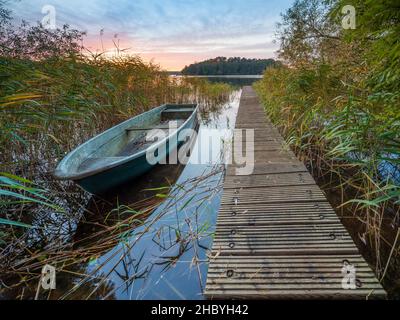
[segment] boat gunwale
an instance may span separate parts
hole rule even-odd
[[[167,103],[160,106],[133,117],[117,125],[112,127],[90,139],[77,147],[65,156],[63,160],[58,165],[54,172],[54,176],[59,180],[67,180],[78,181],[95,175],[109,170],[134,160],[143,156],[151,148],[157,149],[161,145],[169,140],[169,138],[178,132],[186,125],[196,117],[198,113],[199,104],[181,104],[183,105]],[[167,136],[160,141],[140,151],[129,156],[125,156],[120,159],[99,168],[84,171],[79,173],[71,174],[67,174],[61,169],[71,158],[83,148],[92,142],[108,132],[126,124],[127,123],[135,119],[140,117],[149,112],[155,111],[156,109],[165,110],[168,106],[181,107],[193,106],[193,112],[184,123]]]

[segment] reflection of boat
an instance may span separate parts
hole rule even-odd
[[[154,166],[147,159],[146,152],[156,150],[158,160],[166,158],[170,152],[178,147],[178,134],[185,129],[194,129],[197,123],[197,105],[164,105],[142,114],[118,125],[108,130],[83,144],[66,156],[57,167],[55,175],[58,179],[67,180],[72,180],[89,192],[96,194],[100,194],[146,172]],[[149,141],[148,133],[155,129],[165,132],[165,138],[155,141]],[[173,122],[174,130],[170,129]]]
[[[98,241],[97,237],[92,236],[98,232],[104,231],[105,226],[112,230],[112,227],[124,220],[132,217],[132,210],[141,214],[133,216],[139,226],[141,221],[145,221],[153,212],[164,199],[158,196],[160,192],[167,193],[169,186],[172,190],[185,169],[185,165],[179,163],[175,164],[160,165],[156,166],[137,179],[132,183],[129,182],[121,185],[101,197],[91,197],[85,211],[85,215],[78,225],[74,237],[74,242],[80,245],[87,244],[91,241]],[[197,134],[191,136],[189,141],[180,148],[180,152],[190,154],[190,153],[197,141]],[[135,229],[133,224],[128,224],[130,232]],[[197,123],[195,130],[199,131],[199,123]]]

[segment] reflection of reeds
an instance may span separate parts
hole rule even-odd
[[[3,285],[11,292],[22,288],[28,298],[30,292],[34,292],[33,288],[40,278],[40,268],[46,264],[56,265],[63,274],[75,275],[83,279],[77,288],[86,287],[94,281],[102,285],[96,284],[95,288],[104,288],[107,281],[107,276],[99,276],[95,274],[85,274],[84,266],[121,243],[125,243],[128,248],[135,245],[129,241],[133,231],[137,226],[145,226],[142,235],[146,234],[151,226],[173,208],[176,210],[176,214],[192,207],[200,206],[218,192],[218,188],[212,191],[204,181],[213,177],[221,170],[218,169],[189,180],[184,183],[178,184],[171,190],[171,186],[148,189],[144,190],[155,195],[129,205],[120,205],[103,216],[103,221],[94,223],[97,231],[88,235],[74,239],[73,234],[76,227],[66,228],[64,241],[51,241],[45,244],[41,241],[34,243],[29,239],[33,235],[26,233],[17,235],[9,240],[6,247],[0,253],[2,263],[0,267],[3,281],[13,285]],[[166,269],[172,267],[180,257],[188,249],[189,243],[191,248],[197,248],[200,244],[193,244],[200,235],[205,233],[208,229],[205,225],[193,227],[189,224],[192,231],[188,234],[181,233],[178,227],[175,231],[175,235],[181,246],[180,254],[174,257],[162,257],[157,263],[164,260]],[[50,193],[52,200],[62,199],[61,206],[65,207],[65,200],[71,201],[70,196],[78,196],[75,208],[81,208],[83,213],[88,210],[82,206],[88,202],[80,197],[82,192],[71,193],[61,185],[49,179],[50,187],[45,191]],[[151,221],[147,227],[142,224],[161,202],[169,202],[168,206],[155,217]],[[79,214],[73,219],[69,212],[64,212],[65,218],[61,221],[48,221],[56,226],[60,223],[69,223],[76,224],[80,218]],[[35,238],[48,238],[41,231],[51,234],[51,230],[34,226]],[[36,219],[45,225],[47,216],[52,213],[47,209],[40,214],[36,214]],[[146,275],[145,270],[139,269],[129,276],[129,281]],[[200,286],[202,282],[198,264],[199,259],[195,250],[195,254],[193,258],[193,266],[197,266]],[[37,208],[36,203],[21,203],[22,210]],[[194,191],[200,198],[194,201],[194,196],[185,197]],[[57,193],[51,190],[54,184],[58,187],[62,186]],[[73,297],[73,289],[63,297]],[[54,239],[61,235],[54,230]],[[123,264],[125,255],[118,262]],[[106,263],[96,270],[100,272]],[[90,226],[91,221],[88,221],[84,224]],[[9,210],[15,210],[15,208],[9,206]],[[74,208],[67,207],[68,211]]]
[[[2,263],[8,262],[1,271],[4,281],[14,283],[7,286],[12,290],[17,288],[32,287],[39,281],[41,267],[46,264],[55,265],[60,272],[74,274],[81,279],[75,286],[58,298],[71,298],[77,290],[88,286],[95,278],[97,285],[85,298],[90,298],[99,288],[103,288],[112,272],[116,271],[117,266],[124,263],[126,258],[137,241],[146,236],[154,225],[167,214],[173,212],[177,215],[194,208],[194,216],[188,217],[184,220],[190,231],[186,233],[180,230],[179,224],[174,228],[170,227],[172,245],[179,244],[179,253],[175,256],[163,256],[155,260],[154,265],[163,265],[165,269],[171,268],[190,247],[194,249],[193,266],[198,268],[198,262],[199,258],[196,251],[199,246],[198,238],[208,232],[206,225],[198,226],[197,221],[197,208],[203,204],[218,193],[220,187],[210,190],[210,180],[214,182],[217,186],[221,184],[220,166],[198,177],[170,187],[157,188],[159,193],[151,197],[128,206],[121,205],[104,217],[104,224],[101,230],[76,241],[49,245],[45,248],[27,255],[22,259],[11,250],[1,253],[1,259]],[[123,283],[127,283],[146,276],[149,266],[142,267],[140,259],[135,263],[134,272],[129,272]],[[114,248],[113,255],[109,257],[90,274],[86,274],[82,267]],[[121,217],[127,217],[109,226],[107,224],[110,216],[116,213]],[[155,215],[148,218],[163,201],[163,209]],[[110,268],[110,262],[115,256],[120,256],[115,265]],[[98,275],[106,265],[109,271],[104,275]],[[144,228],[133,238],[135,228],[140,227]],[[198,275],[201,283],[201,272],[197,269]],[[196,201],[192,194],[197,194]],[[112,293],[119,288],[113,288]],[[156,232],[162,232],[161,228]],[[17,281],[18,277],[22,281]]]

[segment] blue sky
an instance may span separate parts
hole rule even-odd
[[[295,0],[141,0],[16,0],[10,0],[9,7],[13,9],[14,17],[31,22],[41,21],[43,17],[42,8],[46,5],[53,5],[56,10],[56,22],[58,27],[66,23],[74,27],[87,32],[85,43],[92,51],[101,50],[100,30],[104,29],[103,47],[112,53],[113,47],[112,40],[117,33],[120,40],[120,47],[129,49],[130,53],[138,54],[148,61],[152,59],[168,70],[179,70],[187,64],[218,56],[237,56],[261,58],[274,57],[279,45],[273,43],[275,25],[280,19],[280,13],[290,7]]]

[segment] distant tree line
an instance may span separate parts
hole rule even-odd
[[[182,71],[183,74],[188,75],[258,75],[262,74],[269,67],[274,66],[278,63],[273,59],[249,59],[237,57],[230,58],[222,57],[218,57],[216,58],[207,60],[202,62],[196,63],[190,65],[185,67]]]

